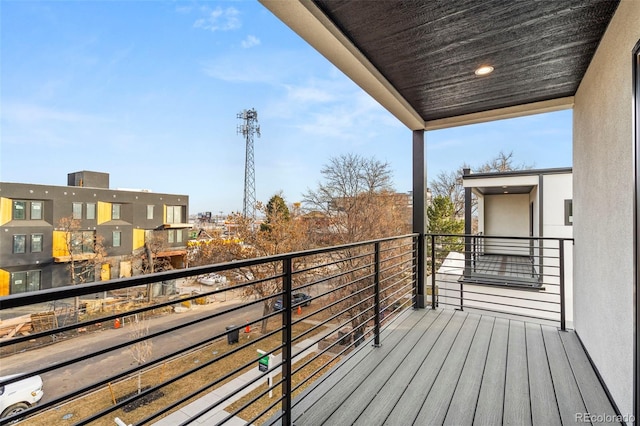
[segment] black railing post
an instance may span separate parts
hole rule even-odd
[[[380,347],[380,315],[381,311],[380,306],[380,242],[375,242],[374,267],[374,289],[375,293],[374,298],[374,309],[375,317],[374,324],[375,322],[374,331],[374,347]]]
[[[292,368],[292,309],[291,305],[292,283],[292,258],[286,257],[283,261],[283,309],[282,356],[282,424],[287,426],[292,424],[291,406],[291,399],[292,380],[291,376]]]
[[[430,238],[431,248],[431,293],[432,309],[437,309],[436,292],[436,263],[435,240],[435,235],[431,234]]]
[[[421,309],[425,307],[425,278],[426,274],[425,253],[425,241],[424,234],[419,234],[418,236],[416,260],[416,278],[415,282],[416,284],[415,295],[414,308]]]
[[[559,268],[560,290],[560,327],[562,331],[566,331],[566,312],[565,289],[565,275],[564,264],[565,266],[564,257],[564,239],[559,239]]]

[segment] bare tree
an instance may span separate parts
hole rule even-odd
[[[141,270],[142,274],[149,274],[173,269],[170,259],[160,254],[167,250],[168,246],[166,233],[158,231],[146,231],[145,236],[145,242],[143,247],[132,255],[132,257]],[[147,301],[151,303],[153,296],[153,284],[147,284]]]
[[[464,162],[459,168],[454,171],[441,171],[430,183],[430,187],[434,198],[438,196],[445,196],[450,199],[453,204],[455,217],[460,218],[464,217],[464,194],[463,179],[464,169],[469,169],[474,173],[504,172],[506,171],[532,169],[533,165],[528,165],[524,163],[516,164],[514,161],[514,156],[513,152],[506,153],[501,150],[497,156],[477,167],[472,167]]]
[[[67,269],[69,273],[70,281],[72,285],[85,283],[95,281],[96,273],[100,271],[102,264],[105,263],[107,255],[102,236],[97,234],[94,230],[87,229],[83,230],[80,221],[70,216],[61,218],[55,231],[62,233],[63,243],[62,254],[67,257],[68,261]],[[75,297],[74,306],[76,323],[77,322],[80,305],[80,301],[79,297]]]
[[[308,248],[306,225],[297,215],[291,213],[280,193],[272,197],[266,206],[260,203],[256,206],[258,211],[262,212],[266,218],[265,222],[260,226],[256,226],[252,218],[248,218],[238,213],[232,214],[228,220],[235,224],[237,238],[230,240],[225,240],[221,238],[212,238],[206,242],[199,243],[190,251],[190,258],[193,265],[199,265],[224,261],[262,257],[291,252]],[[281,278],[270,279],[270,277],[280,276],[282,272],[281,262],[275,262],[241,268],[237,271],[244,280],[254,282],[251,286],[243,287],[243,297],[247,299],[252,297],[265,298],[263,305],[263,317],[273,311],[274,299],[269,297],[282,291],[282,282]],[[261,332],[266,333],[269,319],[263,319],[261,326]]]
[[[142,365],[151,358],[152,352],[152,341],[148,339],[144,339],[131,345],[129,349],[133,358],[136,362],[138,366]],[[134,317],[134,321],[130,325],[129,333],[128,333],[131,340],[142,338],[148,335],[149,331],[149,320],[139,320],[137,313]],[[137,389],[139,395],[142,390],[142,372],[140,369],[137,374]]]
[[[352,154],[333,158],[321,171],[324,179],[315,190],[308,190],[303,196],[303,202],[307,210],[321,212],[325,218],[326,233],[331,237],[324,240],[329,244],[344,244],[402,234],[410,229],[410,209],[407,194],[394,193],[390,168],[388,163],[378,161],[374,158],[366,158]],[[364,301],[372,295],[373,278],[365,266],[372,262],[365,254],[368,249],[352,248],[333,253],[334,261],[338,261],[341,270],[351,271],[331,281],[337,299],[348,298],[336,309],[340,311],[347,309],[346,315],[350,320],[354,333],[361,335],[364,331],[364,327],[372,315],[371,304]]]

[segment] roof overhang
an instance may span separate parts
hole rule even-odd
[[[576,91],[601,38],[620,1],[614,0],[571,0],[541,2],[533,0],[484,0],[480,2],[468,0],[450,0],[446,2],[386,1],[375,2],[316,0],[259,0],[262,4],[344,73],[411,130],[434,130],[572,108]],[[490,62],[496,69],[490,76],[476,77],[472,70],[483,62]]]
[[[296,0],[289,1],[275,0],[259,0],[263,5],[325,57],[388,110],[410,129],[417,130],[425,128],[425,122],[420,116],[393,86],[341,31],[336,27],[313,2]]]

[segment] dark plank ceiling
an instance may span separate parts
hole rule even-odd
[[[426,121],[574,95],[603,34],[618,4],[619,0],[523,0],[361,1],[313,0],[317,5],[385,77]],[[475,68],[487,64],[496,70],[488,76],[479,77],[474,74]]]

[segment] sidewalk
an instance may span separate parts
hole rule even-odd
[[[257,365],[252,370],[233,380],[164,418],[153,424],[156,426],[173,426],[177,424],[181,424],[188,421],[200,412],[222,400],[228,395],[232,395],[236,390],[242,387],[256,378],[263,375],[258,369]],[[262,384],[267,380],[265,375],[263,379],[255,382],[214,408],[211,409],[208,413],[194,421],[193,424],[200,425],[209,425],[218,423],[231,414],[222,409],[236,401]],[[293,359],[294,362],[318,350],[316,343],[312,345],[313,339],[307,339],[294,346],[293,351],[295,355]],[[232,426],[246,425],[245,421],[238,417],[234,417],[225,423]],[[281,355],[277,355],[274,360],[276,364],[281,362]],[[280,373],[281,368],[275,368],[272,373],[275,375]]]

